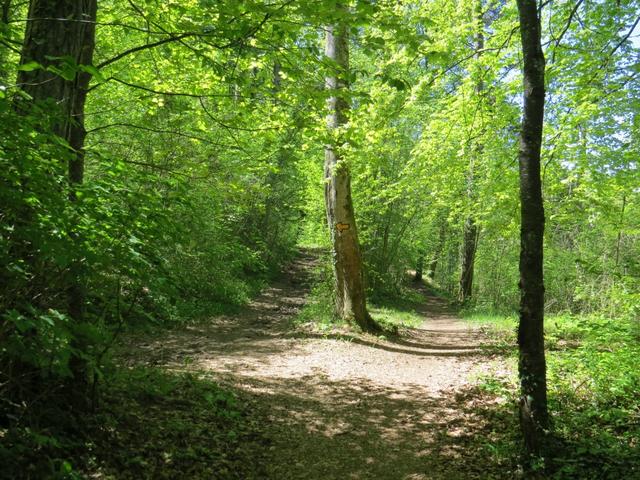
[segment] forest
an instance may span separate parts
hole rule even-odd
[[[640,0],[0,0],[0,479],[383,479],[640,479]]]

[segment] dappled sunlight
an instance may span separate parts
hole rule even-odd
[[[299,379],[260,379],[243,377],[238,385],[250,394],[257,395],[261,406],[272,424],[269,428],[273,441],[269,469],[271,478],[285,479],[308,478],[338,479],[345,478],[505,478],[500,465],[487,465],[487,454],[482,445],[500,425],[488,421],[482,409],[495,407],[470,386],[457,395],[452,390],[444,396],[431,396],[427,390],[415,388],[400,395],[392,388],[383,387],[365,380],[336,382],[319,376]],[[501,422],[508,421],[512,413],[503,407]]]
[[[0,17],[0,479],[131,480],[400,480],[465,479],[640,480],[640,0],[614,1],[365,0],[1,1]]]
[[[419,388],[436,395],[440,390],[467,383],[470,376],[486,368],[481,347],[484,337],[480,332],[457,319],[445,300],[432,298],[423,287],[415,287],[423,296],[427,305],[414,303],[410,306],[425,319],[418,328],[400,328],[398,335],[381,337],[349,331],[318,332],[309,327],[292,330],[290,319],[305,303],[307,283],[293,278],[306,279],[310,268],[316,260],[313,255],[303,254],[290,268],[286,275],[269,287],[242,312],[234,317],[224,316],[212,319],[204,324],[165,334],[160,338],[151,338],[136,345],[141,358],[129,359],[149,364],[163,364],[173,369],[204,370],[218,374],[267,378],[299,378],[321,375],[332,381],[365,379],[370,382],[393,387],[399,390]]]
[[[485,339],[481,331],[458,320],[446,302],[432,297],[417,286],[425,301],[408,306],[424,319],[422,325],[410,328],[401,327],[397,335],[378,337],[338,328],[321,333],[308,326],[292,329],[290,318],[305,304],[307,291],[305,284],[291,280],[296,276],[304,276],[314,258],[303,255],[285,276],[268,288],[238,316],[213,318],[203,325],[172,332],[160,338],[146,338],[138,344],[138,355],[128,357],[127,362],[160,365],[174,372],[191,372],[244,393],[265,420],[264,432],[271,442],[267,453],[269,478],[280,479],[409,479],[504,478],[500,463],[488,464],[485,443],[499,426],[491,422],[483,410],[490,408],[509,416],[510,407],[493,402],[492,398],[474,389],[474,381],[494,368],[481,347]]]

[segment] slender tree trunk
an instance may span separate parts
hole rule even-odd
[[[266,179],[265,184],[267,191],[265,199],[265,207],[264,214],[260,220],[260,228],[265,232],[270,232],[270,235],[266,235],[267,245],[267,257],[270,262],[274,257],[274,250],[278,244],[279,224],[272,225],[275,216],[277,220],[277,210],[276,205],[279,198],[276,186],[283,174],[282,171],[288,159],[288,155],[285,149],[280,148],[277,153],[277,170],[269,173]],[[272,84],[271,91],[274,97],[273,104],[277,103],[276,97],[281,89],[281,66],[278,60],[273,64],[272,73]]]
[[[336,286],[336,311],[339,317],[355,324],[364,330],[375,331],[380,329],[367,312],[362,263],[351,193],[349,164],[343,160],[335,140],[325,150],[324,174],[325,178],[325,199],[327,218],[333,249],[333,258]],[[349,61],[348,42],[348,26],[342,22],[327,28],[325,54],[339,69],[337,73],[326,78],[326,87],[331,93],[328,103],[327,125],[331,135],[337,135],[339,129],[347,123],[349,104],[347,98]],[[346,7],[338,3],[337,8],[342,10]]]
[[[414,281],[419,282],[421,282],[423,279],[424,257],[424,253],[421,252],[419,255],[416,266],[416,273],[415,271]]]
[[[462,248],[461,271],[459,284],[458,299],[461,304],[466,302],[472,297],[475,260],[479,235],[478,228],[474,215],[470,214],[465,221],[463,229],[463,243]],[[467,198],[472,207],[476,198],[475,188],[476,162],[482,156],[483,148],[481,141],[474,141],[471,151],[471,156],[467,173]],[[476,60],[480,59],[484,45],[484,24],[482,8],[482,0],[476,0],[473,15],[476,24],[475,53]],[[484,84],[480,67],[476,71],[477,78],[475,88],[478,102],[483,102],[482,95],[484,91]]]
[[[0,40],[5,41],[4,39],[8,37],[9,31],[9,24],[11,17],[11,0],[3,0],[0,4]],[[8,80],[7,61],[9,50],[4,44],[0,43],[0,85],[6,85]]]
[[[519,15],[524,67],[524,107],[519,146],[521,221],[520,286],[521,294],[518,336],[519,354],[519,373],[521,389],[520,408],[520,420],[526,449],[529,454],[538,455],[542,453],[549,424],[547,405],[546,372],[544,342],[543,235],[545,220],[541,187],[540,160],[544,112],[545,90],[544,83],[545,61],[541,45],[541,29],[536,0],[517,0]]]
[[[1,4],[1,21],[3,25],[4,26],[9,24],[11,7],[11,0],[3,0]]]
[[[391,220],[392,210],[389,210],[385,216],[384,224],[383,228],[382,247],[378,256],[377,267],[377,274],[375,278],[376,282],[375,283],[376,288],[382,286],[387,270],[389,251],[389,240],[391,224]]]
[[[430,280],[434,280],[436,271],[438,265],[439,255],[434,255],[431,260],[429,266],[428,275],[427,275]]]
[[[615,264],[616,268],[619,266],[620,250],[621,245],[623,228],[624,224],[624,216],[626,205],[626,195],[623,195],[622,200],[622,204],[619,224],[617,238],[616,247],[615,260]]]
[[[55,67],[65,73],[58,75],[42,68],[19,72],[17,81],[23,91],[30,95],[31,99],[28,104],[23,101],[18,105],[18,110],[25,114],[36,112],[43,121],[42,129],[52,131],[67,141],[71,150],[68,162],[69,202],[77,202],[76,187],[83,182],[84,170],[84,147],[86,132],[84,125],[84,108],[91,75],[78,66],[91,65],[95,43],[96,0],[31,0],[20,64],[35,62],[45,67]],[[77,254],[69,270],[67,285],[68,310],[70,317],[80,324],[84,318],[84,288],[82,259]],[[74,229],[70,234],[75,243],[79,242],[78,232]]]
[[[281,64],[279,60],[275,60],[272,71],[272,82],[273,84],[272,91],[275,95],[277,93],[281,90],[282,78],[282,74],[281,70],[282,70]]]

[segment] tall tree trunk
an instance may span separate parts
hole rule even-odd
[[[45,67],[55,67],[64,73],[58,76],[45,68],[30,69],[19,71],[17,83],[32,99],[27,105],[23,100],[17,107],[24,115],[35,111],[43,120],[42,128],[53,132],[67,141],[71,150],[68,162],[69,202],[77,203],[76,186],[83,182],[84,170],[84,147],[86,132],[84,125],[84,107],[91,75],[78,66],[91,65],[95,43],[95,27],[97,7],[97,0],[31,0],[20,64],[35,62]],[[78,323],[84,320],[84,293],[82,269],[82,259],[76,256],[69,270],[67,285],[68,313]],[[77,230],[70,233],[75,243],[79,241]]]
[[[541,29],[536,0],[517,0],[519,14],[524,68],[524,107],[519,146],[521,222],[520,283],[521,297],[518,335],[519,355],[519,375],[521,388],[520,407],[520,421],[527,452],[536,456],[542,453],[549,424],[547,405],[546,372],[544,344],[544,303],[543,258],[544,211],[541,187],[540,160],[544,113],[545,89],[544,85],[545,61],[541,45]]]
[[[459,284],[458,301],[463,304],[468,301],[472,295],[474,271],[475,257],[477,247],[478,229],[473,216],[469,216],[465,221],[463,233],[461,272]]]
[[[339,142],[333,141],[325,150],[324,174],[325,178],[325,203],[333,250],[333,259],[336,287],[336,311],[339,317],[357,325],[365,331],[376,331],[380,329],[367,312],[361,255],[359,246],[350,185],[351,179],[348,163],[342,159],[338,147]],[[349,105],[346,95],[348,87],[349,58],[348,45],[348,27],[343,21],[327,28],[325,54],[338,68],[337,72],[327,77],[326,86],[331,93],[328,103],[327,125],[331,135],[336,135],[338,130],[347,123]],[[337,9],[345,11],[345,6],[338,2]]]
[[[466,218],[463,229],[463,238],[460,279],[459,284],[458,299],[461,304],[466,302],[472,297],[475,260],[479,231],[474,215],[472,213]],[[467,173],[467,198],[472,209],[476,198],[475,188],[476,162],[482,156],[483,148],[481,141],[474,140],[471,150],[471,156]],[[482,0],[476,0],[473,15],[476,24],[475,53],[476,61],[480,59],[484,45],[484,23],[482,7]],[[477,77],[475,87],[478,103],[483,101],[482,96],[484,89],[481,67],[479,65],[476,70]]]
[[[424,253],[420,252],[418,257],[414,279],[415,282],[421,282],[423,279],[424,257]]]

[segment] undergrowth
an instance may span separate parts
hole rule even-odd
[[[637,360],[640,356],[640,346],[637,335],[637,326],[632,319],[612,319],[597,315],[554,315],[546,318],[547,379],[549,392],[549,407],[552,420],[553,435],[557,443],[553,458],[546,461],[549,478],[561,480],[578,479],[603,479],[640,478],[640,402],[636,394],[640,389],[640,373],[637,367]],[[516,316],[482,314],[475,312],[464,315],[471,323],[478,324],[490,334],[493,352],[516,356],[517,352],[515,335],[517,322]],[[488,377],[483,380],[482,387],[515,405],[517,401],[517,381],[514,375],[510,380]],[[502,449],[504,455],[516,455],[514,443],[511,450]]]
[[[335,299],[334,295],[333,276],[329,259],[324,257],[312,274],[312,288],[305,305],[293,320],[294,324],[312,324],[320,330],[329,330],[337,326],[345,326],[345,322],[336,316],[334,310]],[[374,296],[373,300],[369,299],[368,310],[372,317],[385,331],[394,332],[399,327],[418,327],[425,319],[415,311],[424,303],[424,294],[404,285],[394,295]]]
[[[265,441],[258,434],[257,421],[251,417],[247,404],[232,392],[192,374],[174,374],[151,368],[117,370],[104,380],[99,404],[89,411],[62,415],[54,409],[41,409],[41,429],[33,421],[30,426],[2,430],[0,479],[78,479],[82,478],[121,479],[247,479],[264,477],[259,444]]]

